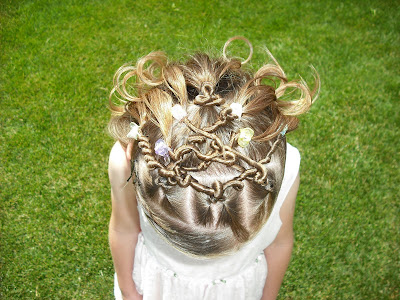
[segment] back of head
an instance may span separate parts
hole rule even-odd
[[[236,250],[255,235],[267,220],[276,200],[283,177],[285,161],[286,145],[284,131],[293,131],[298,125],[297,116],[307,111],[311,105],[313,94],[304,82],[288,82],[282,69],[277,63],[265,65],[254,73],[243,70],[240,60],[223,57],[214,59],[203,53],[194,54],[186,63],[169,62],[163,53],[153,52],[138,61],[136,66],[122,66],[115,75],[113,94],[118,93],[126,105],[117,107],[110,101],[113,116],[110,123],[110,131],[123,145],[132,142],[127,136],[131,121],[140,125],[140,135],[135,144],[133,156],[136,179],[137,197],[149,220],[161,235],[180,250],[194,255],[207,256],[221,255]],[[282,99],[286,89],[300,89],[299,99],[288,101]],[[159,150],[160,143],[164,148],[165,152]]]

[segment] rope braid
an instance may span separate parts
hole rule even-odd
[[[221,112],[220,117],[216,123],[206,128],[202,129],[195,127],[186,117],[183,122],[196,134],[190,136],[187,143],[174,150],[169,152],[172,162],[166,166],[158,161],[148,137],[140,135],[138,144],[150,169],[157,169],[160,176],[166,178],[169,185],[178,185],[183,188],[191,186],[197,191],[207,194],[217,201],[224,201],[223,195],[225,190],[231,187],[240,190],[243,188],[243,180],[250,180],[269,189],[267,168],[263,165],[270,162],[272,154],[283,137],[283,135],[276,139],[266,157],[258,162],[234,149],[237,139],[237,132],[233,137],[229,145],[224,145],[219,137],[212,133],[229,120],[233,120],[238,117],[232,114],[232,109],[226,108]],[[206,169],[213,161],[233,168],[241,172],[241,174],[226,182],[215,181],[211,187],[200,183],[187,172],[197,172]],[[189,153],[194,153],[201,162],[197,167],[187,167],[179,165]],[[207,153],[203,154],[197,145],[204,143],[207,139],[211,139],[211,148]],[[245,169],[236,162],[243,159],[252,168]],[[211,94],[203,103],[210,103]],[[160,183],[159,178],[157,183]]]

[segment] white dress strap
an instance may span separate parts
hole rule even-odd
[[[278,215],[281,207],[288,194],[288,193],[294,182],[299,172],[301,158],[298,149],[287,143],[286,161],[285,164],[284,177],[282,181],[281,188],[278,195],[277,200],[273,209],[278,211]]]

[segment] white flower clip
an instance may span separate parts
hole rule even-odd
[[[243,108],[241,104],[235,102],[231,104],[230,107],[232,110],[232,114],[237,116],[240,121],[241,117],[241,116],[243,112]]]
[[[172,114],[172,115],[177,121],[181,121],[185,116],[186,118],[187,113],[186,112],[181,105],[177,104],[173,106],[171,110]]]
[[[131,122],[130,125],[131,130],[130,131],[127,135],[128,138],[132,138],[136,140],[137,140],[140,134],[139,132],[140,126],[137,124],[133,122]]]

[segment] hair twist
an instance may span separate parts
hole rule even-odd
[[[204,82],[201,87],[201,93],[195,97],[194,104],[208,107],[215,106],[224,105],[225,101],[223,98],[218,95],[214,95],[214,89],[211,83],[209,82]]]

